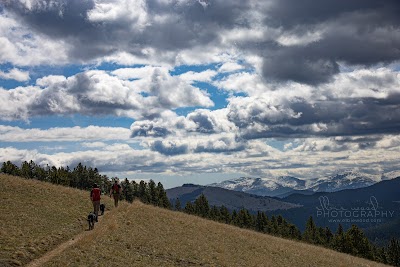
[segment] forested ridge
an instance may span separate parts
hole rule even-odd
[[[297,227],[286,220],[281,216],[269,216],[264,212],[259,212],[252,214],[245,209],[229,211],[226,207],[210,206],[205,196],[201,195],[193,202],[188,202],[185,207],[181,207],[179,199],[174,200],[172,205],[162,184],[150,180],[149,182],[141,181],[137,183],[126,178],[120,182],[123,189],[121,199],[131,202],[137,198],[144,203],[199,216],[208,219],[264,233],[301,241],[329,248],[341,252],[393,265],[400,266],[400,242],[393,238],[386,247],[377,247],[370,242],[361,229],[354,225],[345,231],[340,223],[334,234],[329,227],[318,227],[310,216],[306,223],[305,231],[302,233]],[[100,174],[97,168],[83,166],[80,162],[75,168],[50,166],[42,167],[31,161],[23,161],[20,167],[8,161],[2,164],[1,172],[7,174],[23,177],[86,190],[91,189],[94,183],[98,184],[103,192],[108,193],[111,187],[113,179],[119,179],[115,177],[110,178]]]

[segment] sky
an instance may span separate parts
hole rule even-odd
[[[0,162],[11,160],[16,164],[31,160],[43,166],[75,166],[79,163],[98,168],[101,173],[114,177],[160,181],[168,188],[186,183],[208,184],[242,176],[267,178],[289,175],[305,179],[330,175],[345,171],[355,171],[376,174],[399,170],[400,136],[400,2],[396,0],[355,0],[347,1],[325,0],[257,0],[239,1],[211,0],[0,0]]]

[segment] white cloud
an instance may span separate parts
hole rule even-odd
[[[103,142],[85,142],[80,144],[84,147],[91,148],[99,148],[107,146],[107,144]]]
[[[194,86],[177,76],[171,76],[165,68],[146,68],[137,70],[140,76],[144,72],[149,73],[144,78],[133,81],[122,79],[117,76],[113,76],[104,71],[91,70],[68,77],[60,76],[48,76],[41,78],[36,81],[37,86],[20,87],[8,90],[0,89],[0,93],[3,97],[0,101],[2,114],[4,120],[25,119],[33,116],[55,114],[60,114],[64,115],[73,114],[94,115],[98,116],[105,115],[111,115],[138,118],[158,116],[164,110],[182,107],[198,106],[209,107],[214,105],[207,93]],[[124,69],[113,73],[125,77],[132,77],[134,69]],[[142,93],[146,93],[145,97]]]
[[[70,141],[110,140],[129,140],[130,130],[125,128],[117,127],[111,127],[89,126],[84,128],[76,126],[70,128],[64,127],[45,129],[47,130],[33,128],[29,129],[25,129],[17,127],[0,125],[0,141],[5,142],[32,142],[37,141],[41,142]],[[84,147],[103,147],[103,142],[95,142],[93,143],[84,143]]]
[[[219,88],[227,91],[238,92],[244,92],[250,94],[255,94],[263,92],[270,90],[270,87],[263,82],[262,77],[255,73],[242,72],[240,73],[235,73],[230,75],[226,77],[221,80],[215,81],[213,84]]]
[[[222,64],[218,70],[220,72],[232,72],[240,70],[244,68],[243,66],[235,62],[227,62],[223,64]]]
[[[0,16],[0,64],[10,63],[16,66],[35,66],[43,64],[47,64],[60,65],[68,62],[67,52],[70,46],[60,40],[52,40],[42,35],[35,34],[28,26],[22,25],[18,19],[5,15],[3,12]],[[20,81],[25,81],[28,79],[25,73],[11,73],[12,77],[16,77],[20,79]]]
[[[145,67],[131,68],[120,68],[112,71],[111,73],[119,78],[124,80],[135,79],[144,79],[150,76],[151,76],[155,69],[159,68],[160,67],[147,66],[143,66]]]
[[[386,98],[392,94],[400,94],[400,72],[387,68],[384,67],[376,69],[357,69],[351,72],[346,72],[336,75],[333,82],[319,87],[323,90],[320,93],[327,97],[331,97],[339,99],[342,98],[375,98],[379,99]]]
[[[210,82],[212,79],[217,73],[216,71],[210,70],[205,70],[207,71],[198,72],[194,72],[192,71],[186,72],[178,76],[181,78],[181,79],[190,82],[196,81],[203,82]]]
[[[14,68],[6,72],[0,71],[0,78],[4,79],[8,79],[15,80],[21,82],[27,81],[30,79],[28,71],[23,71],[19,69],[15,68]]]

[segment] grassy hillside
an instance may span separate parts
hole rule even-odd
[[[27,180],[22,178],[0,174],[0,267],[8,263],[18,266],[26,263],[41,256],[47,251],[52,249],[61,243],[71,238],[77,234],[87,229],[86,215],[93,209],[89,197],[89,193],[84,191],[51,184],[34,180]],[[109,207],[111,207],[111,201],[108,197],[104,199]]]
[[[43,266],[384,266],[379,264],[323,248],[270,236],[203,219],[182,213],[167,210],[143,204],[138,201],[131,204],[125,203],[118,208],[113,210],[105,217],[95,230],[46,264]]]
[[[136,202],[132,204],[122,203],[119,208],[110,210],[94,230],[81,235],[87,229],[86,215],[92,209],[88,196],[88,192],[16,177],[0,175],[0,266],[14,266],[23,265],[45,254],[49,260],[42,266],[220,266],[380,266],[379,264],[322,248],[266,235],[203,219],[194,216],[155,207]],[[45,253],[51,251],[60,244],[72,238],[76,241],[60,253],[51,258]],[[108,207],[112,206],[109,198],[104,198]]]

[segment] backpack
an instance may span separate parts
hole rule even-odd
[[[93,188],[92,191],[92,197],[93,201],[99,201],[100,199],[101,192],[99,188]]]
[[[112,187],[112,190],[113,194],[119,194],[119,185],[118,184],[114,184]]]

